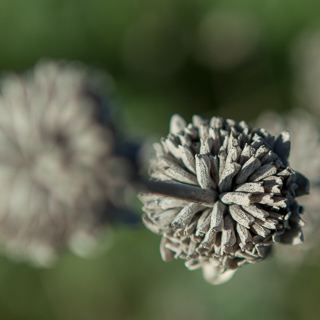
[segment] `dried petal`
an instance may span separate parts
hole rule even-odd
[[[229,204],[248,205],[251,203],[251,199],[250,201],[252,195],[251,193],[235,192],[228,192],[219,195],[220,199],[224,204]]]
[[[201,215],[199,219],[198,220],[195,234],[196,236],[200,236],[204,234],[208,231],[210,224],[211,217],[210,212],[211,214],[211,209],[206,209]]]
[[[271,164],[267,164],[265,165],[264,165],[255,171],[248,179],[248,181],[258,181],[262,180],[267,177],[274,175],[277,171],[277,167],[275,165]]]
[[[197,180],[196,176],[179,167],[175,167],[173,168],[169,168],[164,171],[164,172],[167,176],[171,177],[176,180],[180,182],[183,182],[194,185],[197,185]]]
[[[236,227],[237,232],[240,238],[241,242],[243,245],[243,249],[247,247],[249,243],[252,243],[252,237],[248,229],[241,225],[242,224],[237,224]]]
[[[241,167],[238,163],[226,163],[225,167],[222,173],[222,175],[220,175],[219,188],[219,190],[221,193],[226,192],[231,190],[233,179],[237,174],[240,171]]]
[[[196,173],[198,182],[200,187],[204,189],[216,189],[216,185],[211,177],[211,163],[210,159],[207,155],[201,154],[202,155],[197,155],[195,156],[196,166]]]
[[[216,232],[212,229],[210,229],[206,234],[204,239],[200,245],[201,248],[207,249],[211,249],[213,247],[214,239],[215,241]]]
[[[256,152],[256,149],[251,146],[247,144],[246,144],[242,151],[239,162],[242,165],[247,162],[250,158],[254,156]]]
[[[249,205],[247,206],[242,206],[242,208],[253,216],[260,219],[264,221],[266,217],[268,217],[270,213],[262,209],[257,205]]]
[[[175,253],[167,248],[166,245],[171,242],[167,239],[168,238],[163,237],[160,244],[160,252],[162,260],[166,262],[172,261],[174,258]]]
[[[221,201],[217,201],[213,207],[211,215],[211,219],[210,228],[211,228],[218,232],[218,231],[222,231],[223,227],[224,219],[223,221],[224,212],[226,211],[226,207]]]
[[[229,215],[226,215],[225,219],[224,217],[224,225],[222,233],[221,244],[225,251],[225,247],[229,247],[234,245],[236,242],[236,238],[234,228],[234,223],[230,216]]]
[[[159,226],[162,227],[168,227],[172,221],[173,221],[180,210],[178,209],[180,208],[173,208],[175,209],[166,210],[162,212],[158,212],[154,215],[152,217],[153,222]]]
[[[247,161],[245,163],[236,177],[236,184],[242,184],[246,182],[251,174],[255,172],[257,169],[261,167],[261,163],[259,159],[254,157],[252,157]]]
[[[171,118],[170,123],[170,133],[177,134],[183,130],[187,125],[186,121],[179,115],[178,114],[174,114]]]
[[[181,159],[186,168],[191,172],[195,174],[196,174],[195,163],[195,158],[192,152],[189,147],[182,145],[179,146],[181,157]]]
[[[281,159],[283,163],[287,163],[287,160],[289,156],[291,144],[291,140],[290,133],[286,131],[285,131],[281,133],[275,142],[275,151],[278,155],[280,159]]]
[[[245,183],[235,188],[235,191],[241,192],[258,193],[264,193],[265,191],[264,185],[261,181],[261,183]]]
[[[249,214],[241,209],[241,207],[237,205],[231,205],[229,208],[230,214],[233,219],[237,222],[243,226],[247,228],[250,228],[250,224],[251,226],[255,221],[255,219]]]
[[[266,237],[270,234],[270,230],[267,229],[256,223],[254,223],[251,225],[251,229],[257,234],[264,238]]]
[[[173,222],[172,221],[172,226],[175,228],[183,228],[190,222],[192,218],[197,212],[203,208],[203,206],[197,203],[191,203],[183,209],[181,211],[177,216]]]

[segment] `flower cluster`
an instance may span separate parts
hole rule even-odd
[[[208,119],[195,115],[189,125],[178,115],[174,115],[171,120],[169,135],[154,145],[156,156],[151,165],[150,176],[156,180],[166,181],[177,188],[188,185],[204,190],[211,196],[211,201],[202,202],[192,199],[177,199],[173,197],[146,193],[140,194],[144,213],[143,222],[152,232],[163,235],[160,247],[161,256],[164,261],[180,258],[187,260],[185,264],[189,269],[203,268],[207,280],[216,284],[228,280],[239,267],[249,263],[255,263],[264,259],[270,254],[273,242],[281,242],[291,244],[297,244],[303,241],[301,226],[304,224],[300,217],[302,209],[294,198],[308,192],[308,180],[289,166],[288,158],[290,150],[290,136],[288,132],[283,132],[276,138],[263,129],[253,129],[244,121],[239,122],[229,119],[224,120],[218,117]]]

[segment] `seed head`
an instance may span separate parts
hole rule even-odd
[[[264,259],[270,254],[273,242],[296,244],[301,243],[303,239],[301,227],[303,223],[300,217],[302,209],[294,198],[308,192],[308,180],[289,166],[290,136],[288,132],[283,132],[276,138],[263,129],[252,129],[244,120],[238,123],[234,120],[215,117],[208,119],[193,115],[192,123],[188,124],[179,115],[174,115],[171,119],[169,135],[154,145],[157,154],[150,168],[150,177],[157,180],[168,181],[178,187],[186,184],[212,191],[212,201],[204,203],[178,199],[147,193],[140,194],[144,212],[143,221],[150,230],[163,236],[160,247],[162,259],[166,261],[179,258],[187,260],[185,264],[189,269],[203,268],[206,279],[214,283],[220,283],[229,279],[238,268],[249,263],[255,263]]]
[[[41,62],[31,71],[21,76],[9,75],[2,79],[0,90],[0,187],[1,191],[0,214],[0,241],[7,253],[43,265],[49,265],[58,250],[68,244],[78,252],[84,253],[94,245],[102,229],[111,216],[121,215],[119,205],[132,176],[132,159],[120,153],[120,143],[111,117],[110,100],[105,94],[106,76],[88,69],[81,64],[61,62]]]

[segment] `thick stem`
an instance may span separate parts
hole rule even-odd
[[[143,184],[147,192],[157,194],[189,201],[191,202],[195,202],[203,204],[207,206],[213,206],[217,199],[217,192],[208,189],[204,189],[197,187],[189,185],[155,180],[144,180]]]

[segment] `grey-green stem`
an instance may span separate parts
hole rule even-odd
[[[202,189],[202,188],[184,184],[167,182],[163,181],[153,180],[144,180],[143,183],[145,191],[150,193],[157,194],[179,199],[186,200],[191,202],[200,203],[206,206],[213,206],[217,199],[219,195],[215,191],[208,189]]]

